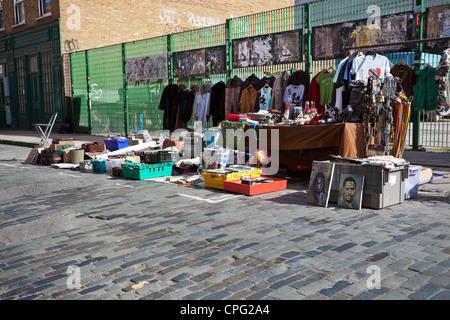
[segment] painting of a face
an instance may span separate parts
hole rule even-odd
[[[355,182],[351,181],[346,181],[348,182],[345,182],[343,189],[344,198],[346,202],[351,202],[355,194],[356,189],[356,185]]]

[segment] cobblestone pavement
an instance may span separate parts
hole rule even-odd
[[[450,299],[450,261],[449,206],[446,196],[433,184],[423,185],[418,197],[381,210],[347,210],[336,207],[323,208],[306,204],[307,177],[290,177],[286,191],[250,197],[214,190],[150,181],[135,181],[113,177],[106,174],[96,174],[39,166],[26,165],[22,163],[30,149],[3,145],[0,160],[0,299],[136,300],[140,299],[181,300],[343,300],[428,299],[435,300]],[[367,285],[379,276],[381,287],[369,289]],[[449,186],[448,171],[439,184]],[[78,274],[81,287],[76,288]]]

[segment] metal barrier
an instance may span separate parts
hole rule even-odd
[[[328,0],[322,0],[301,5],[230,19],[224,24],[148,39],[80,52],[70,53],[71,61],[75,129],[94,132],[117,133],[127,134],[144,129],[154,132],[163,131],[163,112],[158,108],[163,89],[170,83],[189,85],[208,81],[211,85],[237,76],[244,80],[254,73],[259,78],[269,75],[277,75],[284,71],[304,70],[312,77],[325,68],[336,67],[343,57],[334,56],[327,59],[314,59],[313,32],[319,27],[365,20],[370,21],[379,17],[403,14],[408,14],[408,34],[406,40],[424,39],[424,14],[428,8],[441,6],[450,4],[450,0],[354,0],[343,2]],[[233,65],[233,40],[298,31],[300,35],[301,58],[295,62],[243,67]],[[225,46],[225,67],[222,73],[215,74],[174,74],[174,57],[184,52]],[[407,143],[415,148],[419,146],[450,147],[448,140],[448,119],[439,118],[433,122],[427,122],[419,113],[414,113],[414,119],[409,127],[409,139]],[[427,57],[422,44],[411,44],[385,54],[394,65],[401,61],[418,69]],[[165,62],[166,70],[158,70],[160,75],[151,80],[141,80],[137,74],[130,75],[133,64],[145,63],[149,59],[160,59]],[[188,127],[192,127],[192,123],[188,123]]]

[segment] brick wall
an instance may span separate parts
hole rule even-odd
[[[56,20],[59,18],[59,14],[60,10],[58,1],[52,1],[51,8],[51,14],[40,17],[39,15],[38,0],[24,0],[25,10],[25,24],[17,25],[15,23],[14,4],[14,0],[3,1],[4,18],[5,30],[0,32],[0,37],[12,32],[15,32],[25,30],[36,25]]]
[[[60,7],[63,54],[66,53],[114,44],[150,38],[209,26],[213,24],[225,23],[226,19],[295,5],[295,0],[283,0],[273,1],[261,0],[207,1],[193,0],[187,1],[153,0],[149,1],[135,0],[120,1],[108,0],[99,1],[85,0],[61,0]]]

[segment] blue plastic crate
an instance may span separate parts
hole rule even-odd
[[[104,140],[105,144],[105,148],[110,151],[114,151],[128,147],[128,139],[125,138],[121,139],[111,139],[115,137],[110,137],[111,138],[105,139]],[[116,136],[116,137],[120,137],[121,136]]]

